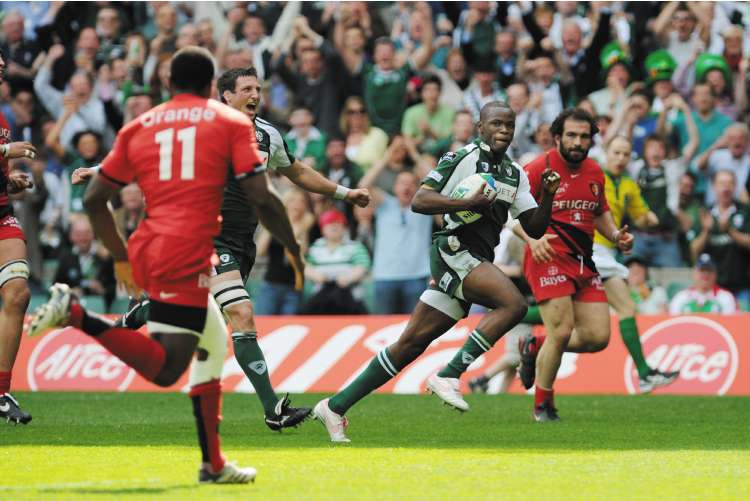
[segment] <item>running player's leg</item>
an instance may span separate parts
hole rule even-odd
[[[575,326],[565,351],[577,353],[594,353],[603,350],[608,345],[610,336],[610,326],[609,305],[605,302],[590,302],[580,301],[576,298],[573,302],[573,307]]]
[[[257,329],[254,319],[254,308],[244,284],[244,279],[249,273],[255,259],[255,245],[250,241],[240,253],[240,245],[228,246],[217,246],[216,252],[219,257],[219,263],[215,268],[217,274],[211,278],[211,292],[220,308],[231,324],[233,348],[236,360],[248,378],[263,406],[266,425],[274,431],[279,431],[283,428],[296,426],[307,418],[312,410],[306,407],[300,408],[291,407],[291,401],[286,397],[279,399],[272,387],[269,370],[257,338]]]
[[[546,331],[546,338],[536,356],[536,386],[535,393],[534,418],[539,421],[554,420],[558,419],[554,405],[554,397],[553,386],[561,361],[562,355],[565,350],[570,339],[574,324],[574,314],[571,296],[562,296],[542,301],[540,307]]]
[[[495,266],[488,262],[483,262],[467,275],[462,284],[462,293],[468,302],[479,304],[491,309],[480,321],[463,346],[445,368],[438,373],[439,378],[459,378],[473,361],[486,352],[507,332],[522,320],[527,310],[527,302],[510,280]]]
[[[503,379],[500,384],[499,392],[502,393],[506,392],[510,384],[515,377],[517,368],[520,364],[519,340],[531,335],[532,329],[532,325],[522,322],[513,328],[504,336],[505,342],[505,352],[501,358],[490,366],[479,376],[469,381],[469,386],[472,391],[484,393],[488,390],[490,381],[497,375],[502,375]],[[529,316],[527,311],[524,321]]]
[[[427,290],[423,294],[404,331],[396,342],[380,351],[369,363],[361,374],[341,391],[331,397],[318,402],[314,409],[315,418],[321,421],[328,431],[333,442],[348,442],[345,432],[348,423],[344,415],[357,402],[396,376],[398,372],[424,352],[431,342],[448,330],[459,320],[465,316],[464,307],[456,300],[439,291]]]
[[[676,380],[679,375],[679,371],[667,372],[661,372],[648,366],[644,356],[637,324],[635,317],[636,311],[636,306],[631,296],[630,291],[625,281],[621,277],[617,276],[604,281],[604,285],[609,303],[616,311],[619,317],[619,324],[621,337],[632,358],[638,373],[641,393],[648,392],[657,387],[668,385]]]
[[[21,410],[16,400],[10,394],[12,371],[20,344],[24,317],[30,298],[28,283],[29,269],[26,260],[26,246],[23,238],[9,238],[0,240],[0,286],[0,295],[2,299],[2,305],[0,309],[0,418],[10,422],[26,424],[32,420],[31,415]]]
[[[363,373],[348,386],[335,395],[330,400],[330,406],[332,410],[342,415],[359,400],[384,384],[425,351],[429,344],[452,327],[463,315],[462,311],[457,314],[450,315],[420,300],[409,321],[404,331],[395,343],[381,351],[370,363]],[[441,294],[434,291],[425,291],[430,294]]]

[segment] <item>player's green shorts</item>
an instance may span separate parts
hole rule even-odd
[[[467,313],[471,305],[464,297],[462,288],[464,280],[468,274],[486,260],[476,256],[454,235],[437,235],[433,240],[430,252],[430,266],[432,281],[430,288],[444,293],[451,298],[457,300]]]
[[[240,272],[243,282],[246,281],[255,262],[257,249],[253,237],[254,232],[240,236],[240,234],[222,231],[220,235],[214,239],[215,250],[219,260],[218,265],[215,266],[216,273],[220,274],[236,270]]]

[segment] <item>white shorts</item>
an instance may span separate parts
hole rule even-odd
[[[629,273],[629,269],[615,259],[616,252],[614,248],[609,248],[599,244],[593,244],[593,260],[602,280],[605,280],[614,277],[619,277],[627,280]]]

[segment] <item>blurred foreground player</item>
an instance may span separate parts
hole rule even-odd
[[[523,318],[527,311],[526,301],[506,275],[492,263],[501,230],[509,215],[517,219],[528,232],[538,237],[542,236],[549,222],[552,200],[560,180],[558,175],[550,171],[543,175],[543,189],[539,207],[531,195],[524,171],[506,155],[515,131],[515,113],[503,102],[490,102],[481,109],[478,127],[480,138],[456,152],[447,153],[424,179],[412,202],[414,212],[429,214],[444,214],[445,227],[433,235],[430,264],[432,280],[430,288],[423,293],[404,331],[395,343],[381,351],[352,383],[331,398],[320,401],[314,409],[314,416],[323,423],[333,442],[348,442],[345,432],[347,421],[344,415],[355,403],[396,376],[398,372],[422,354],[429,345],[467,315],[472,302],[492,309],[483,317],[464,345],[446,367],[427,379],[427,388],[447,404],[461,411],[470,409],[459,391],[459,378],[473,361],[491,348],[500,338]],[[497,187],[496,198],[488,198],[480,191],[468,199],[451,199],[450,195],[459,183],[470,176],[482,172],[491,175]],[[484,216],[468,224],[454,213],[465,210],[481,212]]]
[[[209,52],[196,47],[187,47],[177,52],[172,59],[170,81],[174,97],[169,101],[143,114],[120,130],[113,149],[104,161],[99,175],[93,178],[85,197],[85,206],[95,231],[113,256],[118,279],[134,296],[141,288],[151,296],[148,326],[151,338],[88,314],[74,299],[66,286],[54,288],[50,301],[35,319],[34,330],[69,324],[89,334],[146,379],[162,387],[174,384],[189,365],[196,350],[210,352],[211,347],[225,342],[226,333],[213,329],[202,335],[206,323],[212,237],[219,232],[218,215],[230,164],[248,199],[257,208],[261,221],[280,217],[264,176],[257,175],[262,164],[251,121],[244,115],[208,98],[213,75],[213,63]],[[201,384],[193,385],[190,391],[203,458],[198,480],[203,483],[244,483],[255,479],[254,468],[241,468],[226,462],[220,450],[218,430],[221,406],[220,370],[223,363],[222,357],[218,375],[212,367],[204,367],[212,378]],[[107,202],[121,187],[133,180],[139,184],[148,203],[147,216],[126,244],[116,230]]]
[[[603,171],[595,161],[588,158],[588,152],[593,144],[593,137],[598,131],[593,118],[587,112],[577,109],[567,109],[560,113],[550,127],[557,147],[544,153],[525,167],[533,194],[537,197],[545,196],[542,174],[550,169],[560,174],[561,182],[553,203],[551,221],[544,236],[538,239],[528,236],[520,224],[513,230],[528,243],[524,263],[526,278],[539,305],[547,337],[531,337],[522,347],[520,376],[525,387],[532,387],[537,364],[534,416],[535,421],[559,421],[554,402],[553,385],[564,351],[580,352],[598,352],[607,346],[610,334],[610,317],[605,290],[592,258],[595,229],[623,251],[630,251],[634,239],[625,226],[619,230],[613,220],[605,195],[605,180]]]
[[[0,295],[2,302],[0,309],[0,419],[13,424],[27,424],[33,417],[21,409],[16,399],[9,393],[13,367],[19,347],[23,326],[24,317],[30,298],[30,294],[28,286],[29,268],[26,258],[27,254],[24,234],[18,221],[13,214],[13,209],[8,195],[30,188],[32,184],[27,175],[19,171],[11,171],[8,159],[25,158],[34,159],[37,151],[29,142],[10,142],[11,131],[5,117],[0,112]],[[3,81],[5,72],[5,61],[0,51],[0,85]]]

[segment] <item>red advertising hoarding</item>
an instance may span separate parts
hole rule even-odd
[[[279,392],[336,392],[357,375],[377,352],[397,339],[407,322],[407,316],[336,317],[258,317],[257,322],[260,340],[275,389]],[[638,318],[645,355],[651,366],[664,370],[681,370],[678,382],[656,392],[673,394],[732,395],[750,395],[750,315],[723,316],[703,315],[699,316],[642,316]],[[15,390],[50,391],[185,391],[187,383],[187,374],[171,388],[159,388],[145,381],[89,337],[72,327],[51,332],[41,338],[24,338],[14,371],[13,384]],[[595,354],[564,354],[556,385],[557,393],[603,393],[614,394],[637,393],[638,384],[636,372],[619,335],[617,319],[612,317],[612,339],[607,349]],[[385,392],[416,393],[423,391],[426,378],[447,363],[481,317],[472,317],[463,321],[431,345],[425,353],[381,389]],[[251,392],[252,388],[234,358],[230,348],[224,369],[224,387],[226,392]],[[505,349],[503,340],[496,347],[476,361],[462,380],[463,384],[501,356]],[[521,392],[520,384],[514,383],[510,391]]]

